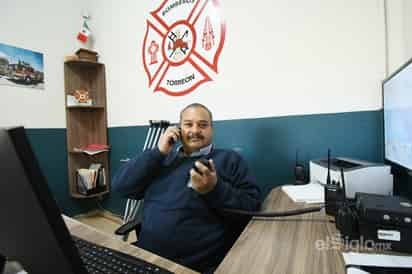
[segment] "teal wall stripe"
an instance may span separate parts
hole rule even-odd
[[[121,165],[120,159],[133,158],[138,153],[142,151],[145,139],[147,134],[148,126],[133,126],[129,127],[117,127],[109,128],[108,135],[110,144],[112,148],[110,156],[110,160],[111,176],[112,178]],[[126,200],[116,193],[111,192],[109,198],[104,200],[103,204],[104,208],[108,209],[116,214],[123,215],[123,211],[125,207]]]
[[[332,114],[323,114],[236,120],[218,121],[214,122],[214,142],[217,147],[234,149],[240,153],[247,161],[265,195],[274,187],[286,183],[293,183],[294,178],[293,169],[295,162],[295,151],[299,150],[300,161],[305,164],[307,175],[309,160],[327,156],[327,149],[331,148],[333,156],[342,156],[381,162],[383,161],[382,116],[382,111],[363,111]],[[67,182],[66,129],[28,129],[28,135],[40,164],[59,205],[65,213],[70,215],[82,213],[96,207],[96,203],[92,201],[75,200],[69,197]],[[112,177],[121,165],[120,159],[133,157],[142,150],[148,127],[144,126],[134,126],[130,127],[113,127],[108,130],[110,144],[112,148],[110,156],[110,168]],[[102,202],[103,207],[117,214],[123,214],[125,200],[115,193],[111,193]]]
[[[42,171],[46,178],[49,186],[59,207],[63,213],[71,216],[89,211],[96,208],[96,202],[89,200],[80,200],[71,198],[69,194],[68,182],[67,161],[66,136],[66,129],[26,129],[26,132]]]
[[[279,117],[267,118],[218,121],[214,122],[214,142],[217,147],[234,149],[240,153],[248,162],[252,171],[256,177],[264,196],[274,187],[282,184],[293,183],[294,179],[293,169],[295,162],[295,151],[299,150],[300,160],[305,165],[307,174],[310,159],[325,157],[328,148],[332,149],[332,155],[350,157],[372,161],[383,162],[382,145],[382,111],[365,111],[359,112]],[[110,128],[109,133],[111,143],[113,147],[111,158],[112,176],[121,165],[120,158],[131,158],[142,149],[147,131],[147,125],[139,127],[128,127]],[[105,201],[105,206],[121,215],[126,201],[115,194],[111,194],[111,198]]]
[[[379,162],[383,161],[381,111],[366,111],[364,112],[356,112],[332,114],[306,115],[244,120],[230,121],[223,121],[215,123],[215,141],[219,146],[232,148],[239,151],[248,161],[258,180],[265,195],[275,186],[287,183],[293,183],[294,179],[293,169],[295,164],[296,151],[299,150],[299,160],[305,165],[305,169],[308,176],[309,160],[327,156],[327,149],[331,148],[332,156],[343,156]]]

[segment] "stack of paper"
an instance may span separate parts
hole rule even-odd
[[[82,168],[77,170],[76,175],[77,173],[77,188],[79,193],[86,195],[90,193],[90,192],[98,187],[104,187],[106,184],[105,171],[101,164],[97,163],[92,163],[88,169]]]
[[[79,148],[74,148],[74,151],[77,152],[81,152],[85,153],[89,155],[94,155],[102,152],[109,151],[110,147],[108,145],[100,144],[90,144],[86,146]]]
[[[312,182],[311,183],[304,185],[291,185],[283,186],[282,189],[294,202],[317,203],[324,203],[324,187],[318,183]]]

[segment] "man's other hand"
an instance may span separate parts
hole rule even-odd
[[[193,167],[190,171],[190,173],[192,184],[192,188],[197,192],[201,194],[205,194],[213,190],[216,185],[217,181],[217,175],[216,171],[215,166],[212,159],[209,160],[210,168],[203,164],[199,161],[196,161],[195,164],[197,168],[202,174],[200,174],[193,169]]]
[[[168,127],[164,133],[161,136],[158,143],[158,148],[160,152],[164,155],[166,155],[170,153],[175,143],[179,140],[180,136],[180,130],[178,127],[172,126],[173,127]]]

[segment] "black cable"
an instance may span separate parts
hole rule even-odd
[[[228,213],[232,213],[234,214],[258,217],[281,217],[292,216],[310,213],[313,212],[317,212],[321,210],[326,206],[322,205],[320,206],[294,210],[290,210],[281,212],[260,212],[243,210],[233,209],[224,208],[223,211]]]

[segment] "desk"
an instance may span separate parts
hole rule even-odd
[[[252,219],[218,268],[216,273],[256,274],[261,273],[298,274],[302,273],[315,274],[346,274],[342,254],[335,248],[319,248],[319,240],[330,244],[332,239],[339,232],[335,229],[335,224],[330,222],[331,218],[322,211],[308,214],[273,219],[256,218]],[[306,207],[295,203],[279,188],[272,190],[262,205],[262,211],[281,211]]]
[[[76,236],[95,243],[101,245],[132,255],[164,268],[169,270],[175,273],[187,274],[191,274],[198,273],[178,264],[147,251],[124,242],[118,239],[113,236],[97,230],[94,228],[79,222],[71,218],[64,216],[64,220],[71,234]]]

